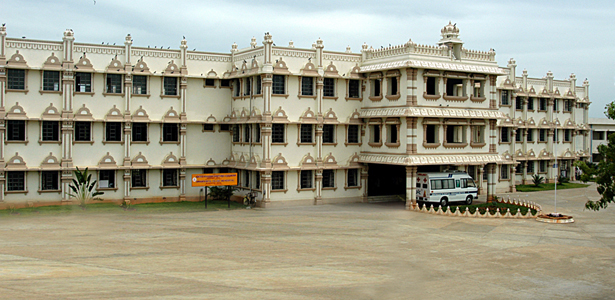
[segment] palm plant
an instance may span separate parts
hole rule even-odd
[[[534,186],[539,187],[542,182],[543,184],[544,178],[544,177],[537,175],[539,174],[534,174],[532,177],[533,182]]]
[[[81,207],[85,209],[87,202],[93,200],[104,200],[96,196],[104,194],[104,192],[96,191],[94,189],[96,184],[96,180],[91,180],[91,174],[88,174],[88,168],[82,171],[77,166],[77,170],[73,171],[76,178],[73,178],[72,182],[69,186],[73,193],[69,192],[68,191],[68,195],[78,200]]]

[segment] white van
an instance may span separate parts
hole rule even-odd
[[[444,207],[450,202],[458,202],[462,201],[469,206],[474,199],[478,199],[478,190],[474,181],[467,173],[460,171],[451,171],[449,172],[437,172],[421,173],[417,174],[416,192],[418,201],[431,202],[437,202]]]

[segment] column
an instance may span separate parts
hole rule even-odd
[[[495,164],[488,164],[488,191],[487,202],[492,202],[494,199],[497,181],[496,173],[497,165]]]
[[[478,174],[476,183],[478,184],[478,194],[482,195],[485,194],[484,186],[483,182],[483,178],[485,169],[485,165],[479,165],[477,169],[478,169]]]
[[[406,146],[407,144],[406,153],[408,155],[417,153],[417,128],[418,118],[412,117],[407,117],[406,120],[406,126],[407,124],[406,133]]]
[[[555,129],[551,128],[547,130],[547,152],[551,152],[553,156],[554,158],[555,153],[553,153],[552,152],[553,150],[553,140],[554,130]],[[553,182],[554,182],[552,169],[553,168],[549,167],[547,173],[547,178],[545,178],[546,183]],[[553,164],[554,162],[553,161],[549,161],[549,165]]]
[[[369,166],[367,165],[365,165],[361,170],[361,182],[363,190],[362,198],[362,202],[367,203],[368,201],[368,170]]]
[[[317,141],[316,148],[317,155],[316,162],[317,166],[322,167],[323,163],[322,151],[323,137],[323,125],[321,120],[318,124],[315,124],[315,129],[316,143]]]
[[[265,170],[267,171],[261,172],[261,191],[263,196],[261,201],[260,206],[261,207],[265,208],[269,206],[271,201],[270,197],[271,189],[271,174],[272,174],[270,170]]]
[[[322,185],[323,173],[323,169],[319,169],[315,170],[316,174],[315,175],[315,191],[316,193],[315,198],[314,205],[318,205],[322,204]]]
[[[179,200],[181,201],[185,201],[186,199],[186,170],[185,168],[181,168],[180,170],[179,177],[180,191]]]
[[[515,176],[516,172],[516,167],[513,163],[510,168],[510,176],[509,174],[510,182],[509,190],[511,193],[515,193],[516,191],[516,180]]]
[[[416,192],[417,172],[417,166],[406,166],[406,209],[408,210],[416,208]]]
[[[410,107],[418,105],[417,104],[417,76],[418,70],[416,69],[409,68],[407,69],[406,70],[406,78],[407,76],[406,85],[407,92],[406,106]]]
[[[527,166],[528,162],[526,161],[521,161],[519,165],[522,169],[523,171],[522,180],[522,184],[527,184]]]

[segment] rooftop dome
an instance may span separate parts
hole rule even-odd
[[[456,23],[454,24],[450,21],[449,20],[449,24],[445,26],[441,29],[441,33],[442,39],[437,43],[439,44],[443,44],[452,42],[455,43],[462,43],[462,42],[459,38],[459,29],[460,28],[456,27]]]

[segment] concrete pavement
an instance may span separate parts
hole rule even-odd
[[[546,224],[531,220],[508,220],[449,217],[405,211],[403,203],[349,204],[173,214],[136,214],[122,211],[117,214],[60,216],[3,216],[0,221],[0,298],[5,299],[412,299],[559,299],[566,297],[581,299],[615,298],[615,205],[602,212],[582,211],[587,198],[598,199],[593,186],[585,189],[559,191],[558,211],[574,215],[576,222],[572,224]],[[552,192],[521,193],[527,199],[541,204],[547,213],[553,209]]]

